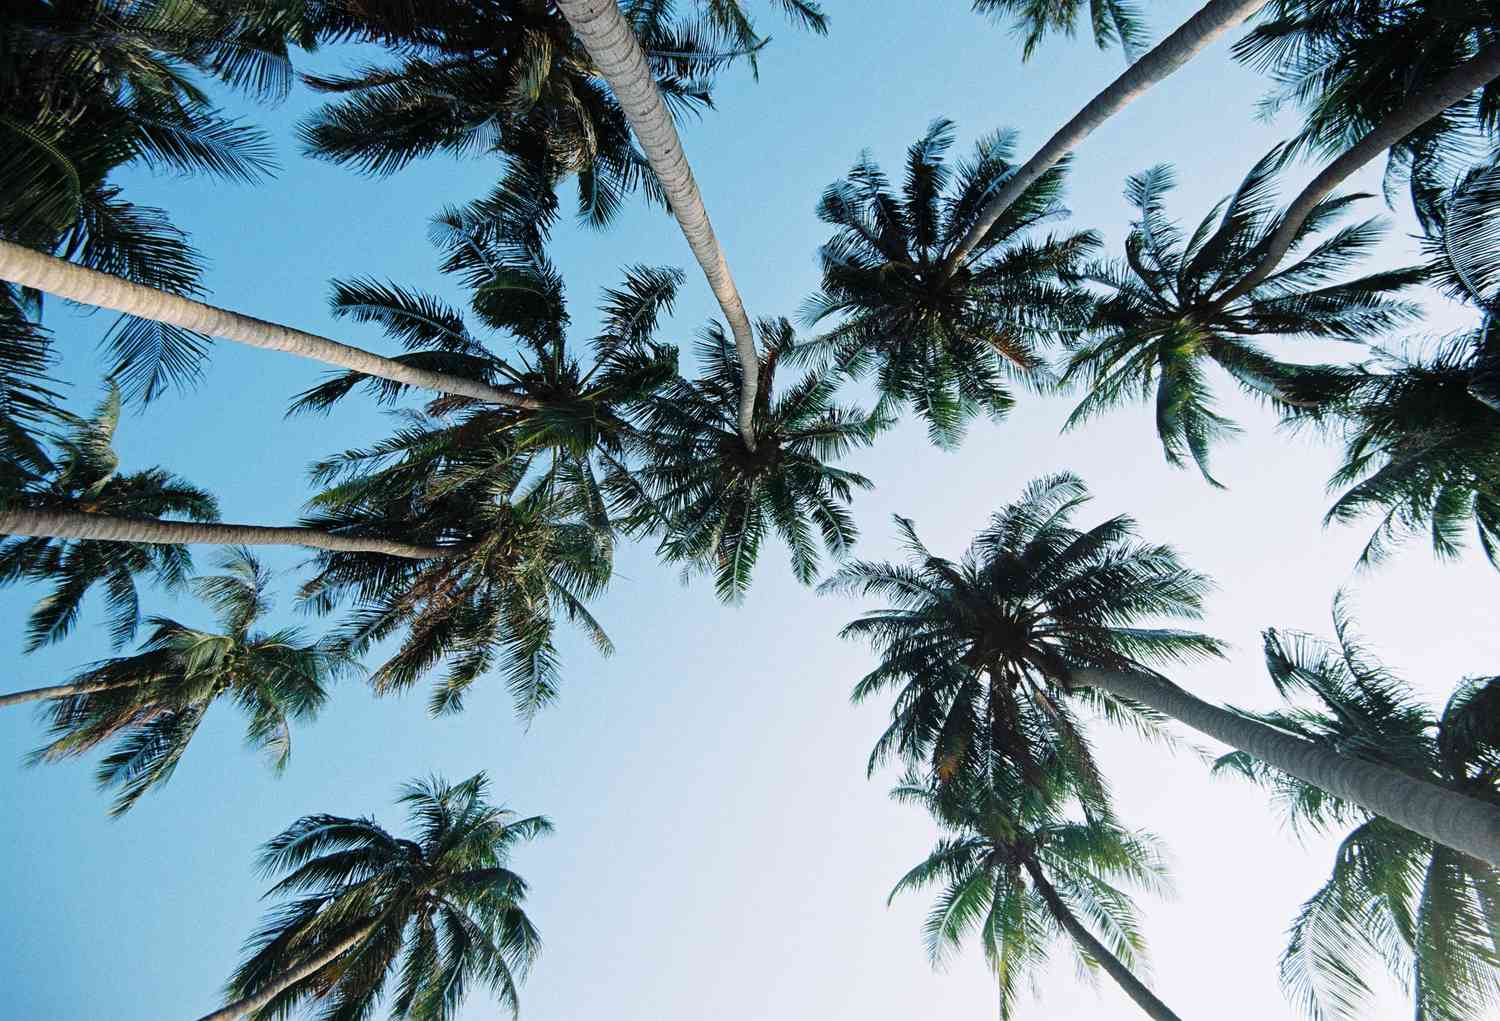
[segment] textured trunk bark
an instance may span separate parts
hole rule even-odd
[[[738,429],[749,450],[756,450],[753,417],[759,373],[759,359],[751,325],[724,255],[718,242],[679,137],[632,28],[621,14],[615,0],[557,0],[557,4],[617,98],[669,201],[673,213],[731,328],[741,366],[742,374]]]
[[[1030,159],[1015,172],[982,211],[979,219],[950,256],[945,269],[952,274],[1010,205],[1043,174],[1074,150],[1096,129],[1124,107],[1187,63],[1193,56],[1262,7],[1267,0],[1212,0],[1169,36],[1156,45],[1091,100]]]
[[[1282,223],[1269,242],[1266,253],[1256,268],[1214,303],[1221,308],[1250,292],[1271,274],[1290,249],[1295,234],[1315,206],[1348,177],[1443,111],[1500,76],[1500,43],[1480,51],[1472,60],[1455,69],[1426,91],[1415,96],[1322,171],[1297,197],[1288,209]]]
[[[259,1010],[287,989],[324,968],[364,939],[377,927],[372,923],[308,962],[284,974],[265,989],[254,995],[227,1005],[202,1017],[198,1021],[234,1021]]]
[[[451,555],[455,548],[421,546],[391,540],[345,536],[308,528],[206,523],[122,518],[83,512],[21,509],[0,512],[0,534],[156,544],[185,544],[301,546],[339,552],[375,552],[408,559],[431,559]]]
[[[1158,1021],[1180,1021],[1177,1015],[1159,999],[1112,953],[1080,923],[1052,886],[1035,860],[1028,858],[1022,864],[1030,875],[1037,890],[1056,919],[1076,942],[1097,961],[1131,999],[1150,1017]]]
[[[38,701],[62,698],[78,694],[84,694],[135,686],[138,681],[119,681],[115,682],[105,682],[69,684],[43,687],[4,694],[0,694],[0,707],[5,707]]]
[[[282,351],[347,369],[441,393],[456,394],[510,407],[537,408],[538,402],[480,382],[408,366],[383,356],[303,331],[257,319],[102,273],[7,241],[0,241],[0,279],[81,303],[106,308],[260,348]]]
[[[1075,670],[1072,679],[1076,685],[1093,687],[1139,702],[1272,766],[1435,841],[1474,856],[1493,865],[1500,865],[1500,809],[1380,764],[1347,757],[1203,701],[1169,681],[1139,673]]]

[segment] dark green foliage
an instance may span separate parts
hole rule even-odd
[[[1343,152],[1409,99],[1485,48],[1500,42],[1500,3],[1495,0],[1271,0],[1260,22],[1235,48],[1236,57],[1273,75],[1279,84],[1263,105],[1268,116],[1290,102],[1303,110],[1307,122],[1294,144],[1330,156]],[[1475,154],[1494,141],[1500,121],[1500,82],[1494,82],[1451,107],[1391,148],[1387,170],[1388,186],[1407,179],[1419,217],[1431,217],[1431,200],[1441,195]]]
[[[24,580],[50,583],[51,591],[38,602],[27,622],[27,652],[64,638],[76,623],[85,594],[97,585],[102,591],[109,616],[109,631],[116,649],[134,637],[141,618],[135,577],[146,574],[169,588],[182,584],[191,569],[191,557],[186,546],[53,538],[10,537],[0,542],[0,586]],[[23,483],[8,501],[11,506],[90,512],[129,518],[184,518],[194,521],[217,521],[218,505],[211,495],[159,467],[121,475],[112,443],[120,412],[119,394],[113,391],[88,421],[78,421],[35,477]]]
[[[754,422],[757,449],[751,453],[738,433],[738,405],[742,374],[733,343],[717,322],[708,327],[696,350],[703,375],[693,382],[682,378],[641,404],[630,448],[641,466],[635,473],[615,478],[619,501],[632,508],[631,523],[637,530],[664,535],[658,551],[666,560],[713,572],[719,597],[727,602],[740,599],[748,587],[762,541],[772,528],[789,547],[793,572],[802,583],[811,584],[819,570],[818,536],[830,557],[842,558],[858,535],[847,508],[855,490],[872,488],[868,478],[833,465],[854,447],[868,445],[888,423],[881,415],[835,404],[839,380],[831,369],[812,370],[779,396],[774,393],[777,367],[796,341],[790,324],[783,319],[759,322],[762,350]]]
[[[1119,515],[1083,532],[1071,526],[1071,517],[1089,498],[1085,485],[1073,475],[1057,474],[1031,482],[1018,500],[998,512],[957,563],[935,556],[922,545],[910,520],[896,519],[910,554],[908,565],[858,562],[846,566],[823,585],[824,590],[880,597],[891,605],[868,613],[845,628],[842,635],[869,641],[880,661],[853,689],[856,702],[893,688],[892,722],[871,753],[870,770],[894,756],[929,769],[941,780],[984,773],[998,760],[1017,770],[1024,781],[1041,785],[1059,761],[1076,779],[1075,787],[1093,803],[1105,804],[1105,783],[1071,703],[1077,701],[1113,720],[1155,734],[1160,717],[1145,708],[1094,689],[1073,688],[1071,672],[1085,668],[1152,672],[1148,664],[1181,662],[1221,654],[1221,643],[1195,632],[1143,625],[1150,618],[1198,618],[1209,581],[1181,564],[1172,548],[1139,542],[1132,519]]]
[[[136,654],[101,661],[65,682],[83,686],[108,685],[109,689],[76,694],[51,701],[45,708],[52,740],[32,755],[33,763],[83,755],[112,740],[113,748],[102,760],[95,776],[100,787],[119,791],[110,814],[124,814],[142,795],[168,781],[210,707],[222,698],[233,702],[247,717],[246,743],[266,753],[278,772],[290,757],[292,721],[312,718],[326,699],[326,686],[352,664],[321,643],[311,641],[297,629],[255,630],[255,625],[270,608],[268,589],[272,576],[247,549],[231,549],[219,562],[225,574],[192,579],[194,593],[214,609],[221,631],[206,632],[163,617],[149,618],[150,634]]]
[[[909,150],[899,198],[869,154],[862,156],[845,179],[826,188],[818,207],[819,217],[839,230],[820,250],[824,288],[804,306],[807,324],[842,316],[841,323],[807,347],[829,354],[841,369],[857,376],[875,367],[880,390],[890,401],[910,403],[927,422],[934,441],[946,447],[958,443],[967,422],[981,412],[1001,418],[1013,403],[1010,382],[1042,388],[1052,381],[1041,348],[1084,324],[1089,303],[1086,293],[1059,282],[1059,275],[1074,271],[1099,242],[1092,232],[1034,237],[1033,228],[1066,214],[1060,203],[1067,162],[1047,172],[1012,204],[960,266],[949,267],[950,256],[977,218],[989,193],[1013,170],[1014,134],[1000,131],[981,140],[971,158],[949,165],[944,158],[955,137],[952,123],[938,119]]]
[[[1164,197],[1174,184],[1170,168],[1162,164],[1127,179],[1126,196],[1139,213],[1126,242],[1125,260],[1091,265],[1079,275],[1109,292],[1096,308],[1089,336],[1070,357],[1064,381],[1082,380],[1091,389],[1067,421],[1071,428],[1114,406],[1154,398],[1157,427],[1168,461],[1179,466],[1191,459],[1209,482],[1218,485],[1208,470],[1211,445],[1238,428],[1216,410],[1207,364],[1217,364],[1245,391],[1285,407],[1287,379],[1294,370],[1260,348],[1258,338],[1314,338],[1361,342],[1415,318],[1416,308],[1392,296],[1422,280],[1425,271],[1418,267],[1374,273],[1340,283],[1330,283],[1368,254],[1384,233],[1378,220],[1368,220],[1335,230],[1314,244],[1313,239],[1361,196],[1333,197],[1318,204],[1297,230],[1293,249],[1311,246],[1245,295],[1225,304],[1223,297],[1257,266],[1285,215],[1274,210],[1273,180],[1286,155],[1278,148],[1259,161],[1233,195],[1217,204],[1188,237],[1164,215]]]
[[[1480,1021],[1500,1006],[1500,948],[1493,939],[1500,910],[1500,874],[1479,861],[1416,834],[1238,752],[1222,757],[1214,768],[1236,772],[1271,789],[1291,825],[1314,832],[1349,830],[1338,850],[1330,879],[1301,906],[1280,964],[1283,987],[1309,1016],[1320,1019],[1364,1017],[1371,992],[1364,975],[1384,963],[1413,997],[1418,1018],[1428,1021]],[[1386,765],[1493,805],[1500,805],[1500,677],[1470,678],[1461,683],[1439,716],[1419,700],[1410,687],[1379,664],[1361,643],[1341,599],[1334,602],[1335,644],[1305,634],[1269,629],[1263,634],[1267,669],[1279,693],[1289,701],[1307,695],[1313,704],[1248,716],[1341,754]]]
[[[1025,36],[1023,59],[1030,59],[1042,38],[1050,32],[1061,32],[1069,36],[1075,35],[1085,0],[973,0],[973,9],[999,19],[1009,16],[1014,20],[1015,31]],[[1140,4],[1132,0],[1088,0],[1088,23],[1086,27],[1098,47],[1103,50],[1118,43],[1128,58],[1133,60],[1145,50],[1148,39]]]
[[[486,988],[514,1015],[518,1009],[518,986],[540,947],[540,936],[522,908],[528,884],[509,867],[515,845],[552,831],[545,817],[516,818],[513,812],[488,804],[488,778],[481,772],[457,785],[436,778],[404,784],[399,801],[408,809],[411,837],[397,837],[369,818],[312,815],[301,818],[266,844],[258,864],[265,875],[285,874],[266,893],[283,901],[248,942],[249,955],[227,984],[232,998],[250,997],[359,932],[366,935],[332,963],[283,992],[251,1017],[264,1021],[291,1016],[300,1008],[315,1007],[327,1019],[367,1018],[382,1004],[392,1018],[415,1021],[450,1021],[458,1015],[467,993],[476,985]]]

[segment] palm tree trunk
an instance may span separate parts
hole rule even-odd
[[[749,450],[756,450],[753,417],[759,373],[759,359],[751,325],[724,254],[718,242],[679,137],[634,32],[620,12],[615,0],[557,0],[557,5],[588,52],[622,108],[664,191],[676,220],[727,319],[736,344],[742,375],[739,412],[739,431]]]
[[[354,371],[437,392],[456,394],[510,407],[539,408],[536,401],[478,381],[408,366],[377,354],[310,333],[243,315],[94,270],[0,239],[0,279],[85,304],[106,308],[256,347],[282,351]]]
[[[977,221],[948,258],[945,271],[952,275],[1005,211],[1028,187],[1082,143],[1095,130],[1125,106],[1179,69],[1200,51],[1262,7],[1267,0],[1212,0],[1132,65],[1092,99],[1029,160],[1012,175],[980,213]]]
[[[1348,757],[1201,700],[1166,679],[1135,672],[1079,670],[1070,678],[1075,685],[1097,688],[1144,705],[1181,722],[1225,744],[1256,757],[1271,766],[1441,844],[1467,853],[1493,865],[1500,865],[1500,809],[1378,763]]]
[[[1177,1015],[1158,998],[1106,947],[1082,925],[1047,879],[1038,862],[1034,858],[1026,857],[1022,863],[1052,914],[1077,944],[1102,965],[1104,969],[1144,1012],[1155,1021],[1180,1021]]]
[[[1372,160],[1456,103],[1500,77],[1500,44],[1494,44],[1482,50],[1472,59],[1451,71],[1429,89],[1411,98],[1321,172],[1297,197],[1288,209],[1280,226],[1272,236],[1262,259],[1255,268],[1214,303],[1220,309],[1248,293],[1265,280],[1288,253],[1298,230],[1311,212],[1335,187]]]
[[[306,963],[283,974],[264,989],[249,997],[236,1001],[202,1017],[198,1021],[234,1021],[260,1010],[287,989],[315,974],[362,941],[374,931],[378,923],[371,923]]]
[[[153,519],[131,519],[77,511],[19,509],[0,512],[0,534],[155,544],[198,544],[268,546],[300,546],[339,552],[371,552],[409,559],[432,559],[451,555],[457,548],[424,546],[377,538],[340,535],[312,528],[188,522]]]
[[[80,694],[86,694],[134,686],[142,682],[136,681],[115,681],[112,682],[78,683],[43,687],[4,694],[0,694],[0,708],[38,701],[58,699]]]

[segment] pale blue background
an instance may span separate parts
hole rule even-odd
[[[835,635],[859,607],[798,588],[772,545],[743,608],[723,608],[702,581],[685,588],[643,548],[626,548],[598,612],[620,649],[607,661],[570,635],[562,700],[524,731],[498,682],[478,688],[460,718],[426,719],[421,695],[375,702],[357,682],[343,686],[317,725],[298,730],[291,768],[277,781],[240,745],[241,723],[229,707],[214,712],[170,786],[115,823],[90,785],[91,762],[27,770],[19,764],[42,730],[26,710],[0,716],[0,792],[5,838],[0,847],[0,1013],[19,1018],[191,1019],[208,1010],[262,909],[251,864],[257,845],[303,812],[373,813],[394,828],[393,789],[410,775],[490,771],[498,796],[523,812],[550,814],[558,831],[517,856],[547,946],[522,996],[530,1020],[993,1017],[993,987],[977,950],[935,975],[920,949],[921,897],[884,906],[889,885],[925,852],[933,833],[923,816],[885,800],[889,777],[866,781],[863,763],[887,706],[849,707],[847,692],[870,658]],[[882,3],[828,0],[832,38],[803,36],[764,12],[773,35],[758,84],[731,74],[717,92],[718,108],[683,133],[710,210],[751,314],[791,314],[817,282],[814,249],[827,235],[812,213],[818,193],[868,145],[893,173],[907,144],[937,115],[957,120],[964,145],[997,126],[1016,126],[1028,152],[1123,66],[1081,40],[1052,39],[1023,67],[1017,41],[957,0]],[[1277,433],[1271,415],[1223,386],[1226,407],[1248,430],[1218,455],[1225,493],[1163,463],[1147,408],[1117,412],[1077,434],[1058,436],[1068,399],[1026,399],[1006,424],[977,426],[959,453],[938,453],[910,422],[852,461],[880,484],[856,503],[863,557],[895,556],[890,514],[912,515],[932,547],[956,555],[989,513],[1035,475],[1066,467],[1082,473],[1099,496],[1089,519],[1126,510],[1221,584],[1204,627],[1237,646],[1231,662],[1184,672],[1179,679],[1208,698],[1269,706],[1257,632],[1268,624],[1327,632],[1329,599],[1349,578],[1364,530],[1320,527],[1331,449]],[[276,136],[284,172],[260,189],[130,175],[130,196],[166,205],[212,260],[208,283],[215,303],[387,351],[376,330],[335,324],[324,310],[329,277],[370,273],[462,298],[437,272],[424,221],[441,203],[480,195],[494,175],[493,163],[430,161],[377,181],[297,156],[290,128],[310,100],[300,92],[279,111],[249,111]],[[1281,830],[1260,794],[1232,781],[1209,782],[1199,761],[1097,729],[1126,820],[1165,836],[1177,860],[1178,899],[1145,905],[1157,990],[1184,1017],[1252,1021],[1292,1015],[1275,983],[1284,926],[1327,869],[1331,842],[1301,845]],[[161,463],[217,491],[227,521],[292,522],[307,492],[302,468],[326,452],[368,442],[387,429],[377,411],[354,401],[328,418],[282,419],[288,397],[320,377],[316,364],[221,343],[201,387],[124,421],[120,444],[127,467]],[[1078,226],[1098,227],[1117,251],[1130,214],[1119,193],[1125,174],[1167,159],[1181,170],[1172,213],[1195,221],[1289,125],[1252,120],[1262,83],[1218,46],[1099,131],[1078,157],[1070,197]],[[1496,671],[1495,575],[1477,555],[1439,566],[1419,543],[1378,574],[1352,579],[1361,623],[1391,664],[1437,700],[1464,674]],[[608,235],[563,227],[553,251],[569,285],[577,336],[592,333],[594,299],[627,262],[691,264],[671,220],[635,202]],[[94,613],[72,640],[30,656],[19,655],[20,621],[38,591],[2,592],[7,690],[52,683],[108,649]],[[1062,954],[1022,1016],[1073,1019],[1137,1016],[1113,986],[1087,987]],[[96,399],[94,342],[108,318],[70,316],[51,312],[80,406]],[[664,337],[685,345],[715,307],[695,271]],[[1149,5],[1158,39],[1197,5],[1167,0]],[[1411,221],[1402,210],[1386,262],[1411,256]],[[146,609],[202,620],[196,608],[151,594]],[[464,1016],[492,1018],[497,1006],[476,994]],[[1288,357],[1335,357],[1338,349],[1285,346]],[[1409,1008],[1392,997],[1371,1018],[1405,1017]],[[1456,329],[1465,319],[1439,309],[1433,329]],[[267,554],[286,568],[300,556]]]

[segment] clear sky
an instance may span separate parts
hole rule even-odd
[[[1,716],[0,1013],[15,1018],[191,1019],[210,1009],[263,907],[251,866],[258,844],[304,812],[371,813],[395,829],[394,788],[412,775],[490,773],[497,799],[553,819],[557,832],[517,855],[546,947],[521,996],[529,1021],[815,1018],[827,1021],[994,1016],[994,989],[977,948],[934,974],[920,945],[921,896],[884,904],[890,885],[926,852],[935,833],[920,812],[887,801],[888,775],[866,780],[863,764],[889,706],[850,707],[848,692],[871,658],[836,635],[863,607],[798,587],[775,544],[766,549],[744,606],[722,607],[702,579],[685,587],[643,547],[625,547],[598,613],[619,648],[608,660],[570,634],[561,701],[523,730],[500,682],[478,686],[460,717],[427,719],[423,692],[377,702],[356,681],[342,685],[317,724],[297,730],[290,768],[278,780],[241,746],[241,721],[229,706],[215,710],[168,787],[116,822],[91,786],[92,762],[23,768],[43,729],[27,710]],[[1420,542],[1375,574],[1350,574],[1366,530],[1321,527],[1333,450],[1290,435],[1220,379],[1225,406],[1247,430],[1217,456],[1224,493],[1164,463],[1147,408],[1119,411],[1074,434],[1058,435],[1068,398],[1025,399],[1006,423],[976,425],[958,453],[937,452],[910,421],[851,461],[879,485],[854,504],[864,558],[897,557],[891,514],[910,515],[934,550],[957,555],[990,513],[1039,473],[1076,470],[1097,493],[1085,523],[1124,511],[1219,583],[1203,628],[1235,644],[1229,661],[1182,671],[1176,679],[1204,697],[1260,708],[1275,702],[1259,656],[1259,630],[1270,625],[1328,633],[1331,596],[1348,585],[1363,629],[1391,666],[1437,702],[1466,674],[1494,673],[1500,652],[1492,605],[1498,579],[1479,554],[1438,565]],[[818,280],[816,198],[868,146],[889,169],[934,116],[956,120],[964,147],[996,126],[1017,127],[1027,153],[1120,69],[1123,59],[1078,39],[1049,39],[1024,66],[1018,41],[958,0],[827,0],[832,37],[801,35],[765,9],[762,24],[774,35],[756,84],[743,72],[725,78],[713,112],[684,130],[685,144],[751,314],[790,316]],[[1184,1018],[1249,1021],[1292,1016],[1274,977],[1287,923],[1330,866],[1332,841],[1299,842],[1282,829],[1261,793],[1233,780],[1210,781],[1200,760],[1095,727],[1125,821],[1160,834],[1174,853],[1177,898],[1143,902],[1156,991]],[[463,299],[437,272],[424,223],[442,203],[476,197],[494,177],[494,163],[431,160],[377,181],[297,156],[291,128],[310,100],[302,91],[277,111],[246,110],[275,135],[283,172],[261,188],[130,174],[129,197],[166,206],[211,260],[211,301],[388,352],[376,330],[334,323],[325,311],[329,279],[369,273]],[[290,523],[307,495],[305,464],[387,432],[379,411],[354,400],[327,418],[282,418],[289,396],[320,378],[318,365],[221,342],[201,386],[124,421],[119,442],[127,468],[160,463],[217,492],[227,521]],[[1290,125],[1257,123],[1253,106],[1264,85],[1218,45],[1100,130],[1078,155],[1069,196],[1074,226],[1099,228],[1117,253],[1130,215],[1120,191],[1125,175],[1164,160],[1180,168],[1172,215],[1196,221]],[[568,284],[577,336],[591,335],[596,297],[626,263],[675,264],[693,271],[664,337],[684,346],[716,308],[670,218],[635,202],[606,235],[564,225],[552,250]],[[52,683],[109,650],[95,611],[66,643],[23,657],[18,636],[37,589],[0,591],[7,690]],[[1083,983],[1061,949],[1021,1016],[1070,1020],[1139,1016],[1113,985]],[[75,315],[49,310],[80,408],[97,399],[94,343],[110,317]],[[1168,0],[1147,5],[1157,39],[1185,18],[1196,3]],[[1385,263],[1411,257],[1413,223],[1400,207]],[[152,592],[144,608],[202,622],[198,608]],[[1353,350],[1285,344],[1291,358],[1353,357]],[[1404,1018],[1409,1009],[1393,994],[1369,1018]],[[288,601],[299,553],[265,554],[285,570]],[[475,994],[464,1017],[492,1018],[498,1007]],[[1436,309],[1434,331],[1466,325],[1451,309]],[[1300,167],[1286,181],[1285,196],[1311,172]]]

